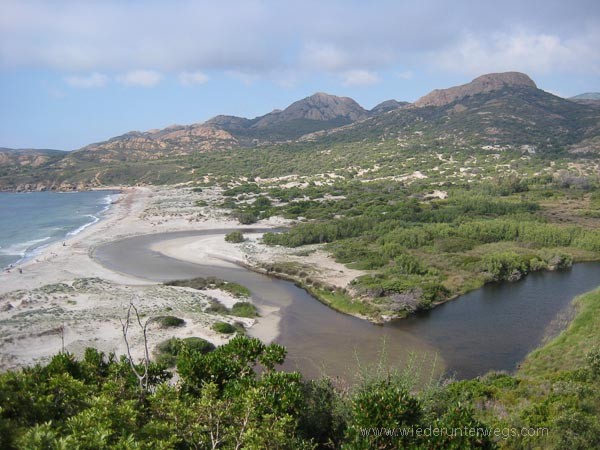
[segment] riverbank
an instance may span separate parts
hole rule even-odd
[[[187,189],[135,187],[122,189],[119,198],[105,214],[102,220],[61,242],[50,245],[33,258],[0,275],[0,368],[7,369],[44,361],[63,348],[79,355],[86,346],[93,346],[107,352],[126,353],[119,318],[124,318],[129,302],[134,302],[146,317],[158,315],[178,315],[186,321],[185,326],[174,329],[160,329],[154,325],[149,341],[150,347],[169,337],[199,336],[216,344],[222,344],[230,338],[212,330],[213,323],[218,320],[243,322],[246,328],[254,328],[257,335],[269,342],[277,336],[276,311],[263,311],[259,320],[227,317],[202,312],[211,301],[232,303],[225,292],[200,293],[182,288],[167,287],[145,279],[109,270],[90,257],[97,245],[131,236],[171,231],[240,227],[235,222],[228,220],[218,212],[197,208],[196,202],[215,195],[209,191],[200,194]],[[134,330],[132,337],[134,345],[134,356],[142,356],[141,334]],[[265,226],[277,226],[274,222]]]

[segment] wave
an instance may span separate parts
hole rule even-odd
[[[24,257],[28,253],[30,248],[40,243],[45,242],[51,239],[51,237],[45,237],[40,239],[36,239],[19,243],[13,244],[7,247],[0,247],[0,255],[11,255]],[[31,250],[35,251],[39,246]]]
[[[90,214],[83,216],[85,217],[89,217],[93,219],[93,220],[87,223],[72,231],[68,232],[66,236],[69,237],[75,236],[90,226],[98,222],[101,219],[98,217]]]
[[[110,209],[110,208],[120,195],[120,193],[116,193],[104,196],[99,203],[105,207],[97,214],[102,215]],[[88,214],[83,217],[89,217],[93,220],[85,224],[74,230],[67,233],[66,237],[71,237],[77,235],[90,226],[98,222],[100,219],[99,217],[91,214]]]

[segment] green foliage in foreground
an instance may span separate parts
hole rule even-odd
[[[206,354],[184,344],[177,355],[177,364],[180,380],[176,386],[168,383],[169,373],[160,365],[151,365],[151,378],[148,391],[141,391],[127,360],[105,355],[89,348],[83,360],[78,361],[68,354],[59,354],[46,366],[37,366],[16,372],[8,372],[0,376],[0,396],[2,407],[0,414],[1,447],[6,449],[27,448],[69,448],[92,449],[116,448],[169,449],[192,448],[310,449],[315,448],[397,448],[400,444],[419,449],[440,448],[493,448],[491,440],[468,437],[451,439],[410,436],[399,438],[365,434],[368,429],[376,427],[423,426],[433,423],[449,426],[459,423],[479,425],[470,407],[451,403],[433,403],[425,396],[411,392],[411,386],[404,377],[392,374],[364,381],[348,394],[338,391],[330,380],[304,381],[299,373],[278,372],[274,367],[284,361],[285,350],[277,345],[265,345],[256,339],[236,337],[227,344]]]
[[[203,278],[202,276],[194,279],[184,280],[175,280],[166,282],[165,285],[170,286],[187,287],[199,290],[212,289],[219,289],[229,293],[235,297],[242,298],[250,297],[250,290],[240,284],[223,280],[218,278],[212,277]]]
[[[418,374],[374,370],[365,372],[354,387],[338,389],[331,379],[304,380],[299,373],[278,371],[275,367],[284,361],[285,349],[277,344],[266,345],[255,339],[239,335],[217,349],[200,339],[168,340],[158,347],[175,359],[180,379],[177,384],[170,383],[171,374],[163,361],[150,364],[148,390],[142,390],[128,360],[87,349],[83,360],[76,360],[71,354],[58,354],[48,364],[0,374],[0,447],[8,449],[52,449],[67,448],[90,449],[226,449],[243,448],[312,449],[316,448],[367,449],[489,449],[493,448],[588,449],[600,446],[600,393],[596,388],[600,378],[600,350],[597,346],[600,323],[600,292],[595,292],[578,300],[580,311],[572,326],[554,341],[528,358],[527,370],[514,375],[490,374],[479,379],[436,383],[417,389],[413,383]],[[542,359],[553,362],[543,368],[531,363]],[[543,429],[536,435],[523,435],[521,430]],[[585,343],[572,349],[573,342]],[[437,433],[424,430],[447,430]]]
[[[160,343],[154,351],[155,359],[157,363],[166,367],[174,367],[177,362],[177,357],[182,350],[184,346],[193,351],[203,353],[207,353],[215,349],[215,346],[211,343],[199,337],[189,337],[184,339],[172,338],[168,339]]]

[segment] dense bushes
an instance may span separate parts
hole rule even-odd
[[[450,405],[437,403],[435,412],[427,397],[413,392],[393,373],[363,382],[350,394],[337,390],[329,379],[304,381],[300,374],[277,371],[274,367],[284,361],[286,351],[278,345],[266,345],[255,339],[236,337],[227,344],[216,349],[172,339],[161,346],[176,359],[180,380],[176,385],[167,382],[171,375],[160,366],[151,365],[152,378],[146,391],[141,391],[127,361],[88,349],[84,360],[78,361],[68,354],[57,355],[50,364],[0,375],[0,398],[2,402],[0,413],[0,445],[8,450],[19,448],[161,448],[165,449],[188,448],[210,449],[217,448],[260,448],[301,449],[330,448],[367,449],[376,443],[381,448],[397,448],[399,443],[426,448],[445,445],[443,440],[408,437],[398,440],[389,436],[365,434],[366,430],[376,427],[425,426],[429,424],[449,425],[448,417],[457,413]],[[462,440],[462,448],[482,448],[481,441]],[[465,424],[475,421],[467,410]]]
[[[194,352],[207,353],[215,349],[215,346],[211,343],[199,337],[189,337],[184,339],[172,338],[159,343],[154,352],[156,362],[167,367],[173,367],[176,365],[177,357],[184,347],[185,347]]]
[[[372,370],[364,372],[354,387],[340,389],[329,379],[305,381],[299,373],[278,371],[275,367],[284,362],[285,349],[277,344],[266,345],[255,339],[239,336],[217,349],[200,339],[171,340],[161,344],[177,363],[178,383],[170,383],[171,373],[162,365],[151,364],[148,389],[142,390],[127,360],[88,349],[80,362],[68,354],[56,355],[49,364],[0,374],[0,447],[8,450],[26,448],[157,448],[168,449],[191,448],[208,449],[212,448],[347,449],[492,449],[498,444],[507,449],[537,448],[560,449],[596,448],[599,443],[598,415],[600,402],[595,384],[598,378],[598,351],[589,351],[587,360],[550,376],[540,372],[523,377],[495,373],[473,380],[429,384],[426,389],[415,388],[416,373]],[[536,436],[519,435],[521,428],[543,427],[550,431]]]

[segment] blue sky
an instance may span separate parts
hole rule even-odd
[[[483,73],[513,70],[528,73],[542,89],[564,96],[600,90],[600,3],[596,1],[433,1],[274,1],[270,0],[220,1],[66,1],[0,0],[0,146],[73,149],[129,131],[200,122],[220,113],[252,117],[263,114],[319,91],[352,97],[367,109],[386,99],[413,101],[431,90],[464,83]]]

